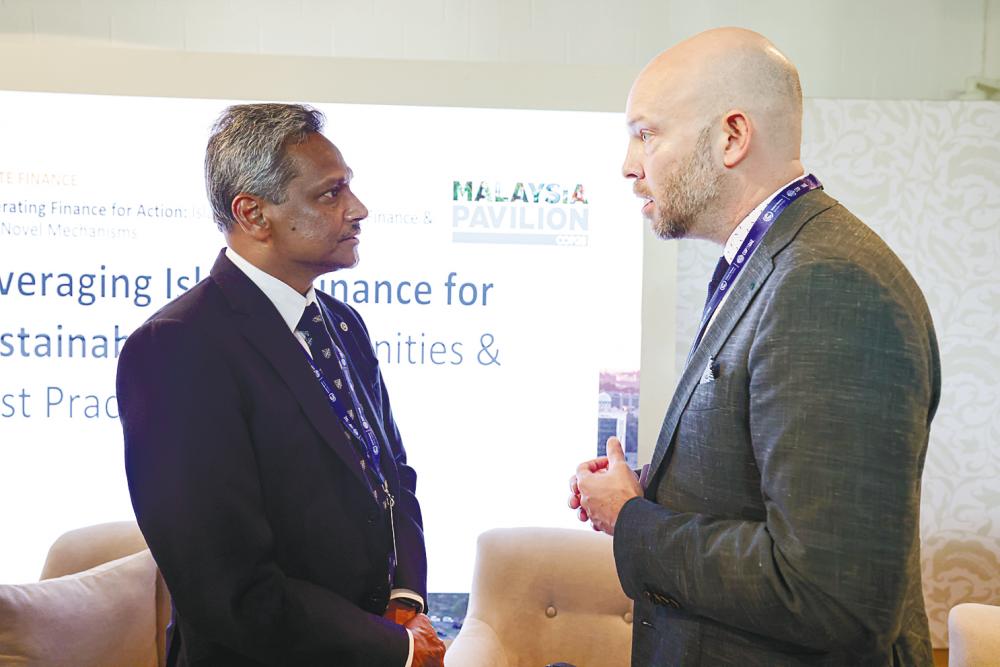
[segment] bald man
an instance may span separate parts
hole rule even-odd
[[[660,238],[700,238],[720,244],[722,252],[689,358],[665,417],[643,486],[626,464],[618,440],[610,439],[607,456],[582,463],[571,480],[570,508],[613,537],[616,565],[623,589],[635,602],[632,665],[847,666],[933,664],[919,570],[920,484],[930,425],[940,393],[940,367],[934,330],[924,297],[905,267],[877,235],[830,196],[800,162],[802,102],[796,68],[766,38],[746,30],[722,29],[700,34],[657,56],[636,79],[625,107],[630,139],[623,170],[643,202],[642,211]]]

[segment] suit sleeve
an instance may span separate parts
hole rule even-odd
[[[255,455],[247,425],[249,416],[234,372],[213,335],[174,320],[157,320],[143,326],[129,338],[120,357],[117,388],[125,442],[125,463],[130,493],[138,522],[162,572],[184,624],[198,628],[198,635],[243,655],[270,664],[357,664],[402,667],[407,661],[408,639],[405,629],[366,611],[327,589],[286,575],[276,564],[274,536],[266,515]],[[188,645],[188,652],[197,652],[199,647]]]
[[[772,292],[749,352],[749,437],[760,474],[767,519],[757,522],[678,512],[641,498],[628,501],[620,515],[613,544],[623,589],[634,598],[649,590],[672,596],[686,611],[769,637],[823,650],[861,651],[890,643],[898,635],[909,570],[918,538],[919,485],[935,394],[928,327],[913,304],[856,266],[847,263],[802,265],[788,273]]]

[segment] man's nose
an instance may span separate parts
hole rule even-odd
[[[622,167],[622,175],[627,179],[639,179],[643,177],[641,162],[638,158],[636,142],[630,141]]]
[[[358,197],[352,194],[353,198],[352,204],[348,212],[348,217],[352,220],[358,222],[368,217],[369,213],[368,209]]]

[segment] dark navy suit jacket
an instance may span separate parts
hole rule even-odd
[[[406,630],[380,617],[389,597],[388,558],[393,536],[366,484],[355,450],[333,412],[299,344],[271,302],[248,277],[220,253],[209,277],[163,308],[130,336],[119,359],[117,390],[125,441],[125,461],[130,493],[138,523],[172,595],[174,614],[167,662],[172,665],[322,664],[403,667],[409,650]],[[361,398],[382,443],[382,467],[396,501],[396,534],[399,562],[393,586],[413,590],[426,598],[426,559],[414,471],[406,465],[406,456],[390,410],[388,396],[364,324],[353,308],[319,292],[321,306],[349,329],[339,332]]]

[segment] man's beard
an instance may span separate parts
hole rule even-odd
[[[654,217],[651,222],[654,233],[664,239],[679,239],[687,236],[698,219],[718,196],[724,172],[716,169],[711,158],[710,138],[714,124],[708,124],[700,133],[692,152],[669,173],[658,189]]]

